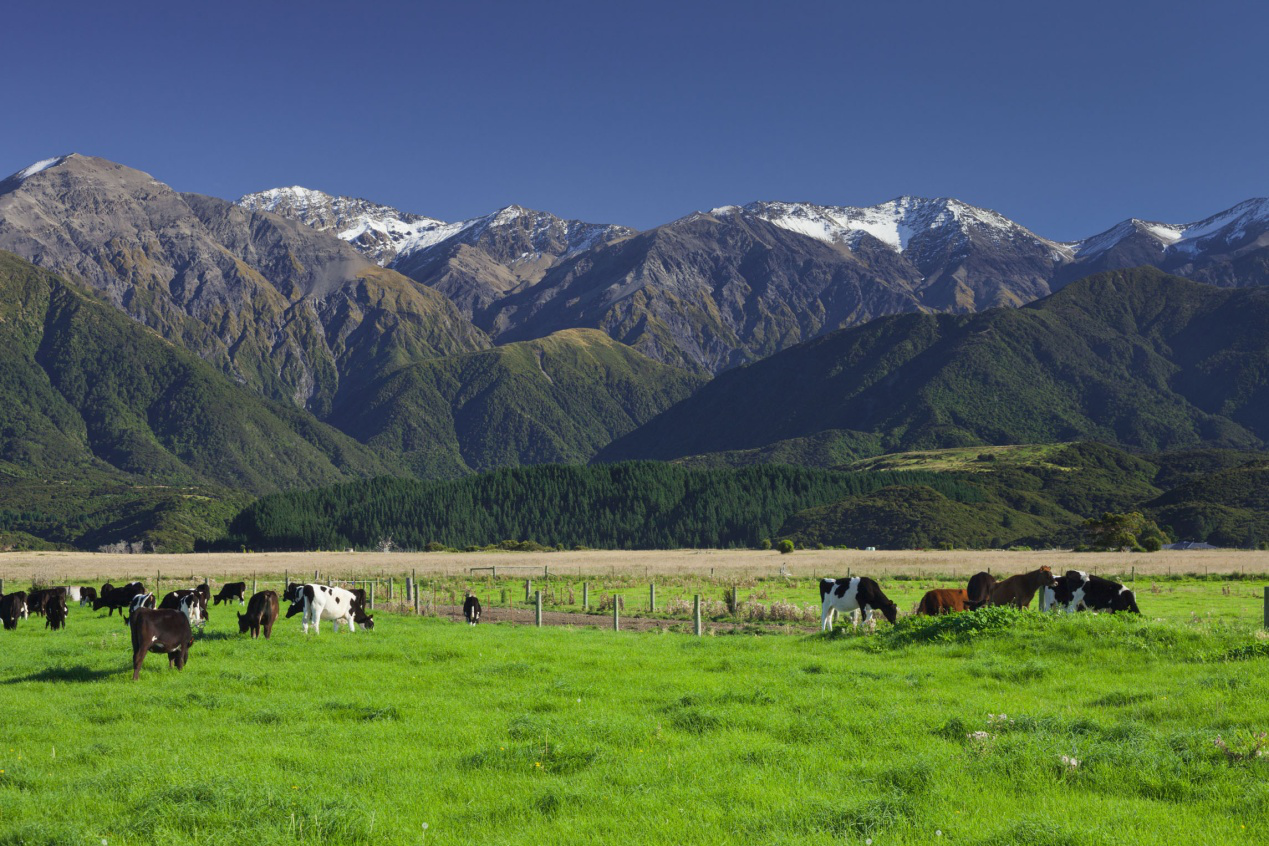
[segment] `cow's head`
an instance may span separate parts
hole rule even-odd
[[[1140,614],[1139,609],[1135,600],[1135,592],[1125,587],[1115,597],[1112,604],[1113,611],[1125,611]]]
[[[880,610],[887,620],[892,624],[897,623],[898,609],[897,604],[887,598],[880,604]]]
[[[367,630],[374,630],[374,624],[373,615],[366,615],[365,619],[360,624]]]
[[[239,612],[237,615],[240,634],[247,633],[250,627],[249,620]]]

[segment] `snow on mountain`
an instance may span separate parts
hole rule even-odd
[[[18,181],[23,181],[38,173],[55,166],[66,160],[70,156],[64,155],[43,160],[36,162],[12,175],[12,178]]]
[[[748,213],[782,228],[830,243],[840,243],[854,249],[864,235],[872,236],[900,254],[905,252],[914,238],[929,233],[941,233],[963,240],[972,233],[997,241],[1009,241],[1022,238],[1042,243],[1058,254],[1070,258],[1068,246],[1042,238],[998,213],[948,198],[930,199],[904,196],[871,207],[827,206],[803,203],[755,202],[742,207],[728,206],[713,210],[713,214]]]
[[[1134,218],[1122,222],[1108,230],[1072,245],[1078,259],[1092,258],[1113,248],[1136,233],[1144,234],[1157,241],[1161,254],[1196,254],[1218,244],[1231,245],[1245,237],[1252,228],[1269,226],[1269,199],[1259,198],[1246,201],[1204,220],[1187,224],[1173,224],[1145,221]]]

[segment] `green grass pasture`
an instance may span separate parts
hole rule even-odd
[[[66,632],[50,632],[34,617],[0,639],[0,846],[58,844],[503,844],[1019,844],[1262,843],[1269,826],[1269,756],[1255,757],[1256,733],[1269,731],[1269,644],[1250,617],[1183,613],[1189,584],[1142,597],[1144,616],[1049,616],[1005,610],[879,625],[876,634],[690,636],[673,633],[618,633],[590,627],[465,626],[434,618],[378,614],[375,632],[303,637],[297,617],[279,622],[272,642],[239,636],[232,612],[217,607],[184,672],[169,671],[163,656],[149,657],[139,682],[131,682],[129,633],[119,620],[74,607]],[[1203,602],[1243,602],[1215,589]]]

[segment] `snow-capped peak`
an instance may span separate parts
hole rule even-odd
[[[744,206],[743,211],[786,229],[830,243],[841,243],[853,248],[866,233],[899,252],[904,252],[914,237],[935,230],[953,231],[965,234],[972,230],[982,231],[993,237],[1011,238],[1024,235],[1060,248],[1058,244],[1042,239],[1000,214],[948,198],[932,199],[903,196],[871,207],[839,207],[803,203],[759,202]],[[713,213],[729,213],[736,207],[722,207]]]
[[[19,171],[13,174],[11,178],[19,181],[24,181],[38,173],[60,164],[70,157],[73,154],[68,154],[38,161]]]
[[[1250,228],[1257,224],[1269,224],[1269,199],[1258,198],[1245,201],[1218,214],[1197,222],[1186,224],[1170,224],[1132,218],[1121,222],[1110,229],[1072,245],[1078,258],[1087,258],[1109,250],[1136,233],[1144,233],[1158,242],[1160,252],[1183,253],[1195,253],[1208,243],[1218,238],[1227,244],[1232,244],[1245,236]]]

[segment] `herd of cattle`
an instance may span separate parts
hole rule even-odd
[[[337,632],[341,623],[354,632],[358,624],[373,630],[373,615],[366,613],[366,592],[319,584],[288,584],[281,597],[273,590],[256,591],[247,603],[245,582],[227,583],[214,598],[206,582],[193,589],[170,591],[160,602],[138,581],[118,587],[106,582],[102,588],[63,586],[0,595],[0,621],[6,630],[16,629],[19,620],[33,614],[45,616],[47,628],[60,629],[66,625],[68,601],[114,614],[117,609],[131,632],[135,681],[148,652],[167,653],[170,665],[183,669],[193,642],[192,628],[207,624],[208,606],[235,601],[247,605],[246,614],[238,613],[239,632],[269,638],[279,614],[279,600],[291,603],[286,618],[301,614],[304,633],[312,626],[317,634],[322,620],[331,621]],[[1121,584],[1074,569],[1057,578],[1046,566],[998,582],[989,572],[979,572],[970,579],[966,589],[938,589],[927,592],[916,607],[916,614],[936,615],[1002,605],[1028,607],[1040,591],[1042,612],[1059,606],[1070,614],[1082,609],[1139,613],[1133,591]],[[876,610],[892,623],[897,622],[898,606],[886,597],[877,582],[867,577],[821,580],[822,630],[830,630],[838,613],[850,614],[854,626],[860,625],[856,614],[862,612],[864,624],[871,624]],[[469,594],[463,608],[468,623],[475,625],[482,610],[475,596]]]
[[[1047,611],[1059,606],[1070,614],[1082,609],[1096,611],[1140,613],[1134,592],[1122,584],[1081,571],[1071,570],[1056,578],[1048,565],[1036,570],[998,581],[988,572],[980,572],[971,577],[966,589],[937,589],[928,591],[918,603],[915,614],[933,615],[974,610],[982,607],[1007,605],[1022,608],[1028,607],[1041,590],[1040,610]],[[874,611],[879,611],[893,624],[898,618],[898,606],[886,597],[877,582],[866,576],[844,579],[825,578],[820,581],[822,611],[821,630],[830,630],[838,613],[850,614],[854,626],[858,626],[857,612],[862,612],[864,624],[871,624]]]
[[[154,652],[168,655],[170,665],[182,670],[193,642],[193,628],[207,624],[209,603],[213,606],[234,601],[247,605],[246,614],[238,613],[239,632],[269,638],[279,614],[279,595],[273,590],[258,591],[247,603],[245,582],[227,583],[214,598],[206,582],[193,589],[170,591],[159,603],[140,581],[117,587],[107,582],[99,591],[92,587],[62,586],[0,594],[0,621],[6,630],[16,629],[19,621],[33,614],[45,616],[47,628],[63,629],[68,615],[68,600],[98,611],[107,609],[112,617],[117,609],[130,629],[135,681],[147,653]],[[322,620],[332,621],[337,631],[342,622],[353,632],[358,624],[368,629],[374,629],[373,615],[366,613],[366,595],[363,589],[348,590],[334,586],[289,583],[280,598],[291,603],[286,618],[300,613],[305,634],[312,625],[316,634]]]

